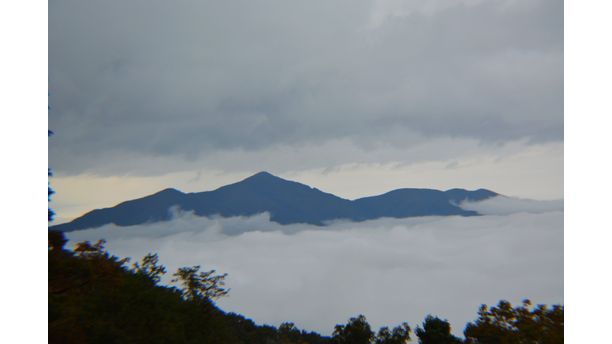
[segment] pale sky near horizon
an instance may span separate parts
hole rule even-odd
[[[263,170],[348,198],[379,194],[400,187],[460,188],[487,188],[506,195],[534,199],[563,199],[563,2],[555,0],[354,0],[291,2],[276,0],[219,2],[207,1],[103,1],[53,0],[49,2],[49,78],[50,102],[49,127],[57,133],[49,142],[49,163],[56,176],[50,180],[57,192],[52,203],[60,223],[88,211],[172,187],[188,192],[210,190]]]

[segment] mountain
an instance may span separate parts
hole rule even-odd
[[[97,227],[113,223],[119,226],[126,226],[170,220],[173,213],[171,209],[177,207],[184,211],[192,211],[199,216],[249,216],[265,212],[271,213],[271,220],[281,224],[304,223],[322,226],[328,221],[343,219],[355,221],[362,221],[385,217],[397,218],[436,215],[440,216],[453,215],[470,216],[479,215],[475,211],[465,210],[457,206],[462,200],[479,201],[498,195],[497,193],[484,189],[473,191],[454,189],[443,191],[428,189],[413,189],[409,188],[394,190],[381,195],[351,200],[344,199],[297,182],[285,180],[266,172],[261,172],[239,182],[221,187],[215,190],[195,193],[186,193],[170,188],[142,198],[124,202],[110,208],[98,209],[89,212],[71,222],[49,227],[54,230],[71,231]]]

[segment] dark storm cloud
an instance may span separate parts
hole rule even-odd
[[[100,170],[121,158],[178,156],[194,160],[203,155],[231,149],[260,151],[283,145],[303,145],[344,138],[366,149],[386,144],[401,148],[424,138],[463,138],[495,143],[524,139],[534,142],[560,141],[563,134],[563,5],[561,1],[490,0],[484,1],[429,2],[425,11],[408,11],[369,1],[170,1],[100,1],[56,0],[49,3],[49,78],[51,97],[50,127],[58,133],[50,146],[51,163],[59,173],[68,174]],[[143,173],[133,166],[114,170],[121,173]],[[418,9],[424,1],[405,2]]]

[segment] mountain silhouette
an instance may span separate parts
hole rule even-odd
[[[71,231],[92,228],[108,224],[127,226],[170,220],[173,216],[172,208],[178,208],[183,211],[190,211],[199,216],[250,216],[265,212],[269,213],[272,221],[282,224],[305,223],[322,226],[327,222],[334,220],[364,221],[385,217],[399,218],[421,216],[445,216],[450,215],[471,216],[478,215],[476,211],[464,210],[457,205],[463,201],[478,201],[497,196],[497,193],[484,189],[470,191],[462,189],[441,190],[408,188],[394,190],[381,195],[351,200],[344,199],[300,183],[283,179],[266,172],[260,172],[239,182],[221,187],[215,190],[195,193],[186,193],[170,188],[142,198],[127,201],[110,208],[98,209],[89,212],[71,222],[49,227],[54,230]]]

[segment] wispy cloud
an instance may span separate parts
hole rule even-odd
[[[527,213],[541,213],[557,211],[563,211],[564,207],[564,203],[563,200],[535,200],[516,198],[503,196],[499,196],[476,202],[464,202],[460,204],[463,209],[476,211],[481,214],[490,215],[505,215],[524,212]]]

